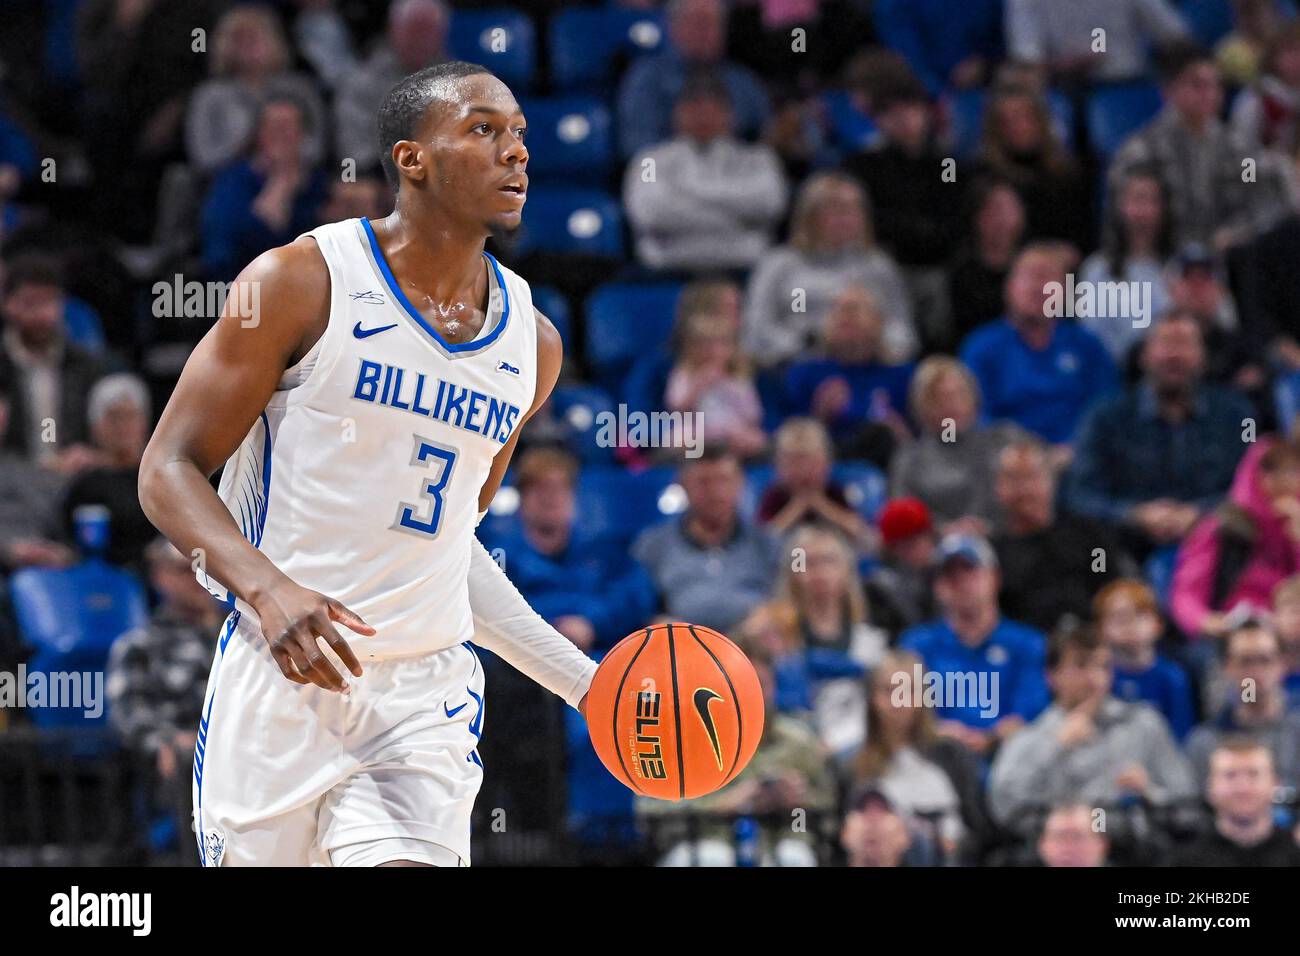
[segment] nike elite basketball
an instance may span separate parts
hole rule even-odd
[[[764,726],[764,698],[756,671],[742,651],[725,636],[706,627],[684,623],[655,624],[625,638],[606,654],[587,693],[587,723],[595,751],[609,771],[638,794],[674,801],[706,795],[731,781],[747,764],[756,750]]]

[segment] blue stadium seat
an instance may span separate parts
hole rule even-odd
[[[82,300],[68,295],[65,299],[63,319],[64,329],[69,340],[87,350],[96,353],[103,352],[106,346],[104,333],[100,317],[94,308]]]
[[[556,386],[552,394],[551,401],[555,417],[564,421],[569,428],[576,444],[574,449],[584,463],[612,463],[614,447],[611,443],[601,444],[602,430],[600,416],[604,413],[616,414],[614,401],[604,390],[595,386],[581,385]]]
[[[452,57],[482,64],[490,69],[517,92],[533,88],[536,72],[536,39],[533,21],[528,15],[510,8],[485,10],[457,10],[452,15],[448,43]]]
[[[755,518],[760,500],[775,476],[775,468],[770,464],[749,465],[745,470],[745,483],[740,497],[739,510],[746,519],[751,520]]]
[[[551,286],[541,285],[530,288],[534,306],[550,320],[560,334],[566,353],[573,349],[571,310],[567,299],[562,292]]]
[[[848,501],[867,522],[874,522],[878,513],[888,498],[888,483],[885,473],[873,465],[863,462],[842,461],[835,464],[832,469],[832,479],[843,486]]]
[[[1155,593],[1161,607],[1168,611],[1171,585],[1179,548],[1176,543],[1159,548],[1152,553],[1145,563],[1143,569],[1144,576]]]
[[[1087,127],[1094,152],[1105,159],[1111,157],[1129,136],[1155,116],[1162,106],[1158,87],[1149,83],[1132,83],[1109,86],[1099,86],[1093,92],[1087,105]]]
[[[586,357],[602,382],[615,394],[621,394],[621,380],[635,359],[667,341],[674,322],[676,303],[682,287],[674,284],[624,284],[612,283],[600,287],[589,296],[586,303]]]
[[[25,568],[14,573],[9,587],[21,638],[35,649],[27,672],[104,673],[111,645],[124,632],[147,625],[148,617],[144,588],[135,577],[96,558],[92,558],[67,569]],[[83,708],[31,708],[32,723],[39,727],[99,728],[106,725],[106,714],[94,719],[86,716]]]
[[[963,90],[950,93],[948,99],[949,107],[950,129],[954,151],[959,158],[971,157],[978,152],[983,131],[983,114],[987,97],[983,90]],[[1056,133],[1067,146],[1074,147],[1073,130],[1074,126],[1073,111],[1069,98],[1058,90],[1049,90],[1047,94],[1048,103]]]
[[[659,466],[636,474],[618,466],[588,466],[583,469],[579,478],[575,531],[584,534],[607,534],[631,536],[685,509],[685,494],[676,483],[676,468]]]
[[[556,88],[562,90],[587,89],[595,92],[611,87],[620,56],[628,59],[660,49],[666,35],[663,14],[653,11],[608,8],[562,10],[549,23],[550,76]]]
[[[1233,30],[1233,14],[1230,0],[1182,0],[1178,5],[1178,10],[1194,38],[1206,47],[1212,47]]]
[[[528,127],[527,143],[530,153],[528,172],[530,178],[539,181],[564,180],[575,184],[605,181],[613,167],[615,154],[610,110],[600,101],[592,97],[568,96],[552,99],[530,99],[522,104]]]
[[[860,152],[871,146],[878,136],[878,130],[872,119],[856,107],[848,91],[834,90],[823,93],[821,97],[829,123],[830,133],[835,146],[848,153]]]
[[[624,253],[623,218],[620,203],[614,198],[600,190],[558,187],[530,188],[524,222],[516,248],[520,255],[538,251],[566,254],[583,254],[622,258]]]

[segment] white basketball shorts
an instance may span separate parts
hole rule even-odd
[[[279,669],[264,638],[235,611],[223,627],[211,671],[196,749],[193,784],[195,829],[203,866],[373,865],[399,859],[453,866],[469,864],[471,810],[482,780],[482,765],[476,749],[484,718],[482,665],[468,643],[412,658],[363,662],[361,679],[338,667],[352,688],[346,695],[288,681]]]

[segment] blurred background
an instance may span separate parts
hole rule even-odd
[[[140,511],[134,486],[142,449],[187,356],[219,311],[220,290],[250,259],[322,222],[390,212],[374,121],[382,96],[403,75],[445,58],[481,62],[511,86],[528,117],[531,186],[521,232],[491,248],[524,278],[566,342],[566,369],[551,401],[531,423],[481,535],[526,598],[565,635],[594,657],[652,618],[696,621],[733,636],[757,664],[768,698],[768,726],[753,765],[723,791],[688,805],[639,803],[599,765],[579,716],[499,662],[490,659],[474,864],[945,865],[1295,864],[1300,735],[1300,444],[1291,436],[1300,400],[1300,25],[1292,0],[703,0],[506,4],[417,0],[2,0],[0,77],[0,864],[197,864],[188,814],[195,733],[221,613]],[[17,689],[70,673],[102,681],[100,708],[40,706]],[[700,434],[609,429],[622,416],[702,412]]]

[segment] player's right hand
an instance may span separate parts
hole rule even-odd
[[[286,678],[298,684],[313,684],[329,691],[344,692],[348,685],[316,642],[322,637],[354,676],[362,677],[362,669],[354,653],[331,622],[337,622],[364,636],[372,636],[377,632],[356,614],[336,600],[302,587],[286,578],[251,603],[259,618],[263,635],[270,647],[272,655]]]

